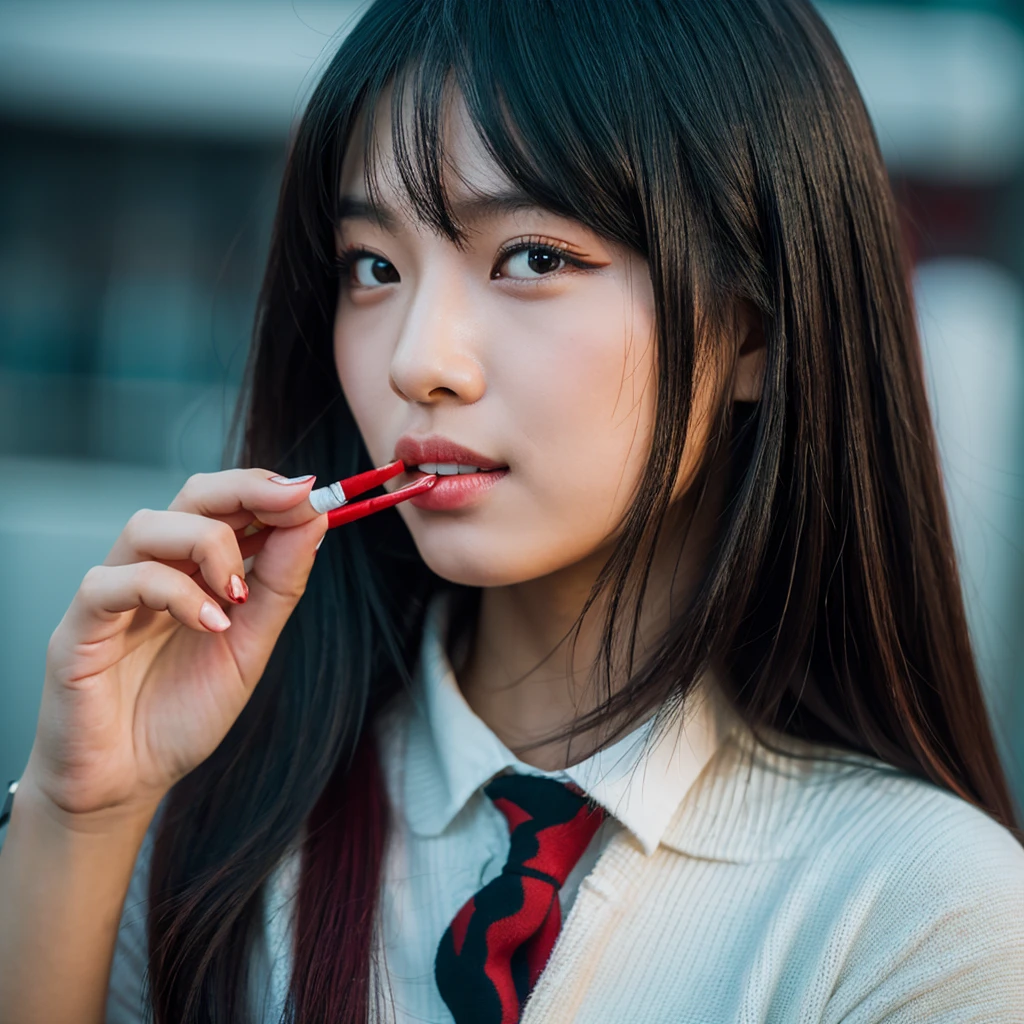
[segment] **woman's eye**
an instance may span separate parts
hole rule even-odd
[[[389,261],[375,254],[359,251],[351,251],[338,257],[339,270],[347,277],[349,283],[358,287],[371,288],[400,281],[400,276],[396,268]]]
[[[578,261],[572,260],[566,253],[549,246],[532,245],[525,246],[506,255],[501,264],[506,270],[497,276],[523,280],[536,280],[540,277],[552,275],[562,269],[567,264],[580,265]]]

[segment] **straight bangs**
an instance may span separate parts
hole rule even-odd
[[[568,53],[561,41],[572,29],[552,30],[552,20],[574,21],[581,12],[574,5],[516,4],[486,5],[460,11],[460,21],[438,19],[437,4],[377,4],[352,33],[372,32],[375,13],[390,24],[392,48],[390,61],[366,68],[365,80],[355,82],[348,39],[324,79],[315,102],[317,117],[309,142],[321,152],[330,153],[317,188],[303,193],[316,203],[306,211],[309,224],[318,219],[333,226],[338,219],[337,186],[348,145],[362,145],[365,160],[367,195],[379,200],[378,158],[373,138],[382,100],[390,100],[391,136],[396,167],[412,216],[458,245],[465,243],[466,231],[453,212],[449,198],[451,176],[458,172],[447,160],[443,130],[446,110],[456,91],[463,96],[473,126],[504,176],[540,206],[572,219],[646,257],[648,249],[633,142],[627,125],[656,104],[642,83],[627,78],[631,96],[611,87],[612,55],[589,46],[599,35],[587,32]],[[636,113],[614,124],[609,117],[614,93],[619,107]],[[365,115],[361,139],[353,138],[353,127],[360,112]]]

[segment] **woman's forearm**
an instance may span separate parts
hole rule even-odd
[[[153,812],[78,820],[65,815],[23,778],[17,794],[0,860],[0,1020],[5,1024],[99,1024],[104,1020],[106,994],[119,922],[134,863]]]

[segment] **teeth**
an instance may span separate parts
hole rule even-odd
[[[447,475],[465,475],[480,472],[488,472],[492,471],[473,466],[453,463],[424,463],[416,467],[419,471],[426,474]]]

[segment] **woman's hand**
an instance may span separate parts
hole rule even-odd
[[[59,813],[79,822],[124,814],[151,813],[170,787],[215,751],[261,678],[276,640],[305,589],[318,544],[327,529],[327,514],[318,514],[308,500],[314,478],[298,483],[275,483],[271,470],[234,469],[190,477],[167,511],[141,509],[131,517],[102,565],[90,569],[50,639],[37,733],[22,783],[35,786]],[[248,597],[238,604],[230,599],[231,576],[248,581]],[[270,527],[246,538],[241,530],[255,519]],[[243,561],[256,555],[247,575]]]

